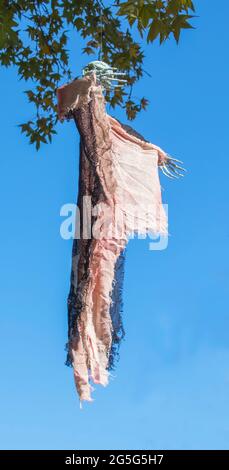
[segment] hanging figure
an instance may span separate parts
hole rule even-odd
[[[71,283],[68,301],[68,352],[67,363],[73,366],[75,381],[80,400],[91,401],[92,383],[107,385],[110,371],[114,366],[120,343],[124,335],[122,320],[122,289],[124,257],[124,251],[129,237],[135,234],[167,234],[167,221],[161,198],[161,191],[158,173],[158,166],[169,179],[183,176],[183,170],[179,162],[166,154],[163,150],[147,141],[129,126],[125,126],[106,113],[103,91],[115,85],[121,86],[126,83],[121,74],[103,62],[97,61],[91,63],[84,69],[83,77],[57,89],[59,120],[74,119],[80,135],[80,151],[78,205],[80,216],[79,236],[73,243]]]

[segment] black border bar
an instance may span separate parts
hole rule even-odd
[[[121,466],[126,465],[133,465],[135,466],[144,465],[148,466],[169,464],[180,465],[185,469],[184,465],[193,465],[194,469],[198,465],[216,465],[216,468],[224,464],[228,466],[229,462],[229,450],[164,450],[89,450],[10,450],[0,450],[0,466],[4,464],[4,468],[12,467],[16,468],[20,465],[31,468],[38,465],[49,467],[62,466],[66,468],[81,466],[88,468],[102,468],[109,465],[111,469],[115,465]]]

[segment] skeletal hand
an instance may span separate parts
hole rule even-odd
[[[184,173],[188,171],[179,165],[181,164],[182,166],[183,162],[170,156],[167,153],[165,157],[163,160],[160,165],[161,170],[164,175],[171,179],[176,179],[180,177],[185,177]]]

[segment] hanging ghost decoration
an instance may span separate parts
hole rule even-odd
[[[78,204],[80,219],[80,236],[73,240],[71,282],[68,300],[68,325],[67,364],[73,366],[74,378],[80,401],[91,401],[92,383],[107,385],[110,371],[114,366],[120,343],[124,335],[122,319],[122,288],[124,267],[125,249],[129,237],[135,233],[144,234],[149,233],[167,235],[167,218],[162,204],[158,168],[160,167],[167,176],[171,178],[181,175],[182,168],[178,165],[179,161],[171,158],[160,148],[146,140],[129,126],[123,125],[107,113],[103,93],[104,88],[111,88],[114,84],[122,86],[125,82],[118,72],[102,62],[96,61],[84,68],[84,76],[73,81],[57,90],[59,120],[74,119],[80,136],[80,148]]]

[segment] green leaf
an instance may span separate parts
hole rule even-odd
[[[191,14],[194,10],[194,3],[190,0],[127,0],[111,2],[105,2],[107,6],[103,7],[102,0],[38,0],[34,2],[30,0],[11,1],[3,0],[0,4],[0,62],[2,66],[8,67],[12,65],[17,69],[19,79],[28,82],[26,94],[32,108],[29,114],[37,116],[33,122],[29,121],[20,125],[21,131],[37,149],[43,144],[51,141],[56,132],[57,114],[56,89],[59,83],[63,84],[71,80],[73,75],[80,75],[81,71],[78,66],[78,57],[82,50],[87,61],[87,55],[93,55],[96,59],[98,47],[101,43],[101,33],[103,36],[102,59],[126,74],[128,78],[128,86],[123,89],[116,89],[106,93],[106,99],[113,106],[120,106],[125,109],[129,119],[134,119],[140,111],[147,107],[147,99],[131,98],[136,83],[142,77],[144,66],[144,42],[152,42],[159,38],[161,43],[165,41],[172,35],[178,43],[182,30],[192,28]],[[74,48],[73,53],[75,58],[72,72],[69,65],[69,47]],[[74,30],[74,38],[69,45],[69,33]],[[101,31],[101,14],[103,21],[103,27]]]
[[[160,34],[161,30],[160,23],[157,21],[155,20],[151,23],[147,37],[147,42],[153,42],[157,37]]]

